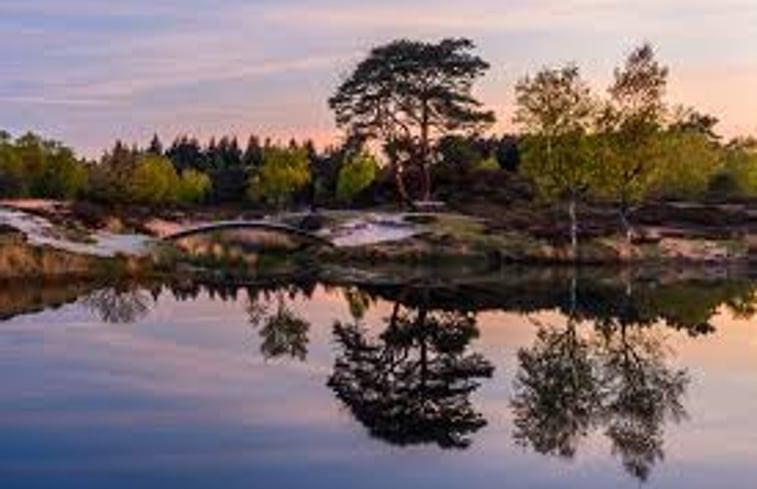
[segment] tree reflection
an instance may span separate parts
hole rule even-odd
[[[601,369],[603,394],[602,416],[607,435],[613,443],[613,453],[619,455],[626,470],[638,479],[646,481],[655,462],[663,460],[664,426],[667,421],[677,423],[687,416],[682,400],[690,379],[686,371],[674,369],[666,364],[667,352],[662,340],[647,328],[641,328],[618,322],[609,327],[606,323],[601,332],[601,339],[597,354]]]
[[[595,307],[604,314],[593,318],[593,327],[586,327],[583,335],[579,333],[575,316],[568,313],[564,329],[540,324],[535,343],[518,354],[520,368],[515,380],[515,394],[512,405],[515,416],[515,438],[520,444],[531,447],[539,453],[572,458],[582,440],[595,429],[602,429],[611,442],[613,454],[619,457],[628,473],[642,481],[647,480],[654,465],[664,457],[664,427],[667,422],[678,423],[687,416],[682,400],[689,382],[688,372],[668,365],[669,350],[655,328],[633,306],[632,291],[629,287],[614,303]]]
[[[515,440],[524,447],[530,445],[539,453],[569,458],[573,457],[580,439],[587,435],[591,427],[596,423],[601,394],[595,366],[593,362],[591,346],[587,341],[579,337],[574,324],[571,320],[565,331],[550,327],[543,327],[538,331],[536,344],[532,348],[519,350],[518,357],[520,368],[516,380],[518,394],[512,404],[515,415]]]
[[[136,322],[145,317],[149,312],[151,305],[154,301],[147,290],[125,286],[116,286],[97,290],[82,299],[82,304],[88,309],[98,316],[102,322],[117,324],[127,324]]]
[[[298,316],[287,302],[287,294],[282,288],[274,293],[275,298],[271,301],[270,297],[251,295],[247,310],[250,323],[255,326],[260,328],[259,334],[262,340],[260,351],[266,359],[270,359],[288,356],[295,359],[305,360],[307,356],[309,339],[308,334],[310,327],[310,323]],[[270,302],[276,303],[271,307]]]
[[[478,334],[475,316],[470,313],[433,311],[423,307],[415,309],[405,307],[398,302],[394,306],[386,328],[377,339],[369,339],[366,329],[358,321],[348,324],[337,322],[334,327],[334,333],[341,350],[328,384],[356,418],[376,437],[401,446],[416,444],[434,443],[443,448],[466,448],[471,442],[469,436],[487,424],[482,415],[475,410],[470,400],[470,394],[480,386],[478,379],[491,377],[494,367],[481,355],[468,352],[468,345]]]
[[[350,314],[354,321],[358,322],[362,320],[372,305],[372,300],[370,296],[356,287],[347,287],[343,289],[343,293],[349,308]]]

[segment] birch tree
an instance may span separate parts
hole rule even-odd
[[[592,142],[589,134],[593,105],[590,89],[582,79],[577,66],[570,64],[561,68],[545,68],[532,77],[527,76],[516,84],[516,97],[517,109],[515,119],[528,133],[524,141],[522,169],[532,179],[541,195],[548,200],[565,202],[570,222],[570,239],[572,256],[577,257],[578,235],[577,203],[589,189],[595,170],[595,165],[591,150]]]
[[[629,247],[633,236],[633,230],[629,217],[635,205],[643,201],[653,186],[657,163],[660,158],[660,134],[664,126],[667,109],[664,99],[667,85],[668,69],[657,61],[653,47],[649,44],[644,44],[632,51],[622,67],[615,69],[614,80],[608,91],[610,99],[600,120],[603,136],[602,166],[604,175],[602,191],[617,202],[622,229]]]

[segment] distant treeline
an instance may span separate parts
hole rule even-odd
[[[392,176],[381,160],[366,150],[332,147],[319,152],[311,141],[278,145],[252,136],[243,148],[233,136],[202,144],[196,137],[181,137],[165,148],[157,136],[145,147],[129,146],[119,141],[96,162],[80,158],[66,145],[29,133],[15,139],[0,130],[0,196],[4,198],[28,197],[63,199],[83,199],[120,203],[218,204],[243,203],[272,206],[297,205],[348,205],[362,194],[369,194],[373,185],[393,186]],[[757,141],[750,138],[724,142],[693,120],[671,126],[657,141],[667,162],[659,166],[652,191],[654,198],[757,197]],[[479,173],[485,180],[489,171],[501,171],[516,175],[524,173],[521,163],[523,148],[533,141],[526,137],[509,135],[499,138],[449,136],[442,139],[434,150],[438,157],[433,172],[454,172]]]
[[[577,224],[576,204],[591,201],[617,205],[628,239],[632,230],[628,222],[633,207],[648,199],[684,199],[757,197],[757,141],[744,137],[725,142],[716,133],[717,118],[690,108],[670,107],[665,99],[669,69],[658,62],[650,45],[639,46],[614,73],[614,80],[604,96],[594,95],[574,64],[546,68],[522,78],[515,87],[517,135],[489,136],[496,116],[473,96],[473,85],[490,66],[473,52],[475,46],[467,39],[445,39],[437,43],[400,40],[373,49],[329,99],[338,127],[344,131],[342,143],[319,151],[311,141],[280,143],[251,136],[242,144],[232,136],[203,142],[186,135],[166,145],[156,136],[144,147],[116,142],[97,162],[79,158],[71,148],[29,133],[16,138],[0,130],[0,196],[96,200],[101,202],[174,205],[237,204],[265,207],[353,205],[357,203],[403,202],[435,197],[434,180],[470,185],[472,175],[490,183],[503,181],[503,175],[528,182],[541,199],[566,205],[574,230]]]
[[[203,143],[195,137],[183,136],[166,147],[156,134],[147,146],[129,145],[118,141],[97,162],[80,158],[67,146],[30,133],[14,139],[6,132],[0,132],[0,196],[4,198],[28,197],[62,199],[81,199],[124,204],[244,204],[275,208],[291,205],[306,206],[349,205],[362,194],[368,194],[372,186],[382,183],[391,188],[394,179],[381,161],[364,146],[351,143],[318,151],[312,141],[299,142],[294,140],[281,144],[251,136],[243,147],[235,137],[224,137]],[[517,141],[514,137],[492,138],[467,138],[451,136],[441,141],[438,150],[441,156],[440,167],[493,170],[502,168],[515,171],[518,164]]]

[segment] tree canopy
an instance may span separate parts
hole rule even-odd
[[[267,203],[277,207],[281,207],[288,203],[296,192],[303,189],[310,181],[309,160],[306,148],[293,147],[287,148],[269,147],[264,150],[262,166],[251,176],[249,184],[249,197],[254,201]]]
[[[468,39],[445,39],[437,43],[399,40],[373,49],[367,58],[358,64],[352,75],[343,82],[329,102],[336,115],[337,124],[351,135],[362,139],[381,141],[396,171],[401,194],[407,199],[407,193],[402,184],[402,173],[414,167],[420,170],[422,180],[420,198],[429,199],[431,189],[429,166],[432,161],[433,142],[440,137],[455,132],[479,131],[494,122],[494,112],[482,109],[482,105],[472,94],[473,83],[485,73],[490,65],[472,52],[474,44]]]
[[[664,99],[669,70],[657,61],[654,49],[650,44],[646,43],[632,50],[622,67],[616,68],[612,85],[608,89],[610,99],[599,122],[602,128],[604,148],[602,165],[605,177],[601,191],[618,202],[621,223],[630,244],[632,230],[629,220],[630,207],[646,197],[652,186],[660,151],[659,133],[663,126],[668,109]]]
[[[576,201],[589,190],[596,173],[596,163],[588,133],[592,124],[593,104],[588,84],[581,79],[578,68],[574,65],[568,65],[562,68],[545,68],[532,78],[528,76],[519,81],[516,87],[517,110],[515,120],[528,131],[523,154],[523,170],[532,180],[541,194],[549,200],[567,200],[570,219],[570,234],[573,256],[577,256],[577,230]]]

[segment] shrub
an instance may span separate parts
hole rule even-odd
[[[480,160],[475,164],[474,169],[477,170],[484,170],[488,171],[497,170],[501,169],[500,165],[498,161],[495,157],[491,156]]]
[[[660,197],[671,198],[695,198],[704,194],[708,189],[709,184],[718,171],[721,164],[721,156],[716,145],[711,142],[705,134],[688,131],[672,131],[659,136],[659,153],[658,170],[654,176],[653,193]]]
[[[148,204],[171,203],[176,201],[177,188],[179,187],[179,178],[170,161],[164,157],[152,154],[144,154],[139,157],[137,164],[130,178],[129,185],[129,197],[134,202]]]
[[[375,158],[367,152],[360,152],[349,157],[339,172],[336,192],[338,201],[345,203],[349,203],[372,184],[376,178],[378,171],[378,164]]]
[[[721,197],[737,196],[746,197],[750,197],[757,196],[757,152],[743,148],[728,148],[724,150],[722,167],[713,177],[709,183],[709,190],[711,194]]]
[[[310,181],[309,157],[306,148],[287,148],[267,147],[264,153],[262,167],[250,177],[248,188],[248,197],[255,202],[265,203],[279,208],[291,202],[292,196],[306,186]]]
[[[206,174],[197,170],[189,169],[182,172],[180,177],[178,186],[176,192],[176,198],[178,202],[185,204],[192,204],[201,203],[206,199],[212,188],[211,178]]]

